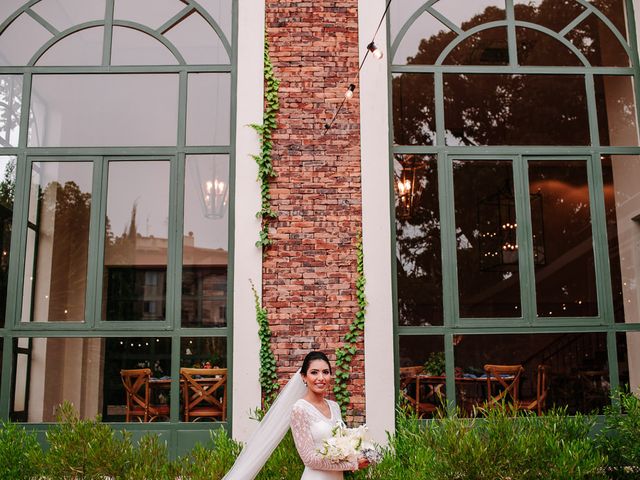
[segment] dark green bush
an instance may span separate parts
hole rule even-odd
[[[45,455],[44,464],[42,475],[57,480],[68,480],[101,479],[105,477],[124,478],[136,458],[130,433],[124,432],[117,434],[109,425],[101,423],[100,415],[93,420],[83,420],[79,418],[78,414],[70,403],[66,402],[59,407],[57,414],[57,424],[47,432],[47,437],[49,448]]]
[[[183,478],[191,480],[220,480],[231,467],[242,449],[242,445],[230,438],[226,430],[222,429],[217,429],[211,433],[211,441],[205,446],[198,444],[188,456],[184,457],[179,460],[180,468],[179,467],[180,474]]]
[[[505,407],[498,407],[484,412],[482,417],[470,419],[453,416],[445,417],[423,424],[404,412],[399,412],[396,435],[389,438],[389,447],[382,462],[367,472],[357,472],[353,477],[391,480],[400,479],[485,480],[489,479],[512,480],[546,479],[551,480],[605,479],[604,470],[606,457],[597,450],[594,440],[589,434],[594,422],[592,418],[583,416],[569,417],[561,410],[539,417],[528,414],[518,414]]]
[[[127,480],[173,480],[177,478],[180,472],[177,462],[170,462],[166,442],[161,441],[157,435],[149,434],[141,438],[133,452],[133,458],[123,478]]]
[[[617,404],[605,408],[605,423],[603,428],[596,437],[597,444],[603,454],[608,457],[608,463],[607,472],[610,479],[640,479],[640,398],[628,392],[622,392],[615,399]]]
[[[0,479],[24,480],[28,480],[35,476],[40,472],[42,463],[42,451],[35,435],[26,431],[23,427],[10,422],[0,422]]]

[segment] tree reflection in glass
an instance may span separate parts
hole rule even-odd
[[[442,277],[440,227],[440,217],[438,203],[438,180],[436,159],[432,156],[406,155],[396,155],[394,163],[394,174],[396,214],[396,254],[399,320],[400,325],[443,325],[442,298]]]

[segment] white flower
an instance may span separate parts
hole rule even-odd
[[[356,428],[347,428],[342,422],[338,422],[332,429],[332,436],[324,440],[322,448],[317,451],[324,457],[335,463],[346,461],[357,461],[358,457],[363,456],[363,451],[372,452],[377,452],[377,448],[367,438],[367,429],[366,424]],[[378,458],[373,455],[369,454],[373,458]]]

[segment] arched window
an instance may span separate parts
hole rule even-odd
[[[100,414],[106,422],[124,422],[129,416],[121,370],[150,368],[151,405],[158,414],[152,420],[167,422],[167,428],[178,428],[184,410],[180,367],[226,367],[231,316],[228,292],[230,247],[228,238],[233,208],[229,196],[233,167],[232,99],[235,88],[235,20],[237,5],[231,0],[12,0],[0,4],[0,197],[2,228],[1,299],[3,347],[11,350],[13,379],[2,383],[9,391],[10,411],[0,413],[15,420],[37,423],[54,421],[56,405],[65,400],[73,402],[83,418]],[[227,421],[225,410],[213,419]]]
[[[620,352],[636,347],[637,290],[640,269],[628,263],[639,236],[636,219],[640,217],[638,186],[640,162],[636,100],[638,61],[635,39],[631,38],[632,2],[624,0],[491,0],[480,2],[445,0],[392,2],[389,16],[393,139],[392,155],[395,190],[395,244],[397,294],[398,352],[400,367],[413,366],[446,355],[446,378],[428,380],[431,389],[439,381],[465,411],[487,399],[474,382],[484,374],[484,364],[521,364],[526,371],[521,386],[525,395],[534,394],[539,367],[552,367],[550,398],[573,411],[588,411],[608,403],[609,389],[630,381],[634,387],[640,380],[640,365],[630,365]],[[575,401],[587,385],[593,385],[588,401]]]

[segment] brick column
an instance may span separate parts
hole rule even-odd
[[[324,124],[330,120],[348,85],[357,73],[359,57],[358,45],[357,0],[331,1],[327,0],[291,1],[266,0],[266,29],[276,76],[281,81],[280,92],[281,108],[275,133],[274,166],[278,176],[272,183],[273,205],[279,216],[271,231],[275,244],[267,250],[263,274],[263,296],[274,335],[273,345],[281,378],[288,378],[300,365],[305,354],[313,348],[327,353],[332,361],[357,310],[355,291],[357,237],[361,229],[361,200],[359,114],[358,91],[343,109],[332,129],[324,136]],[[364,373],[362,343],[352,363],[350,420],[362,421],[364,412]]]

